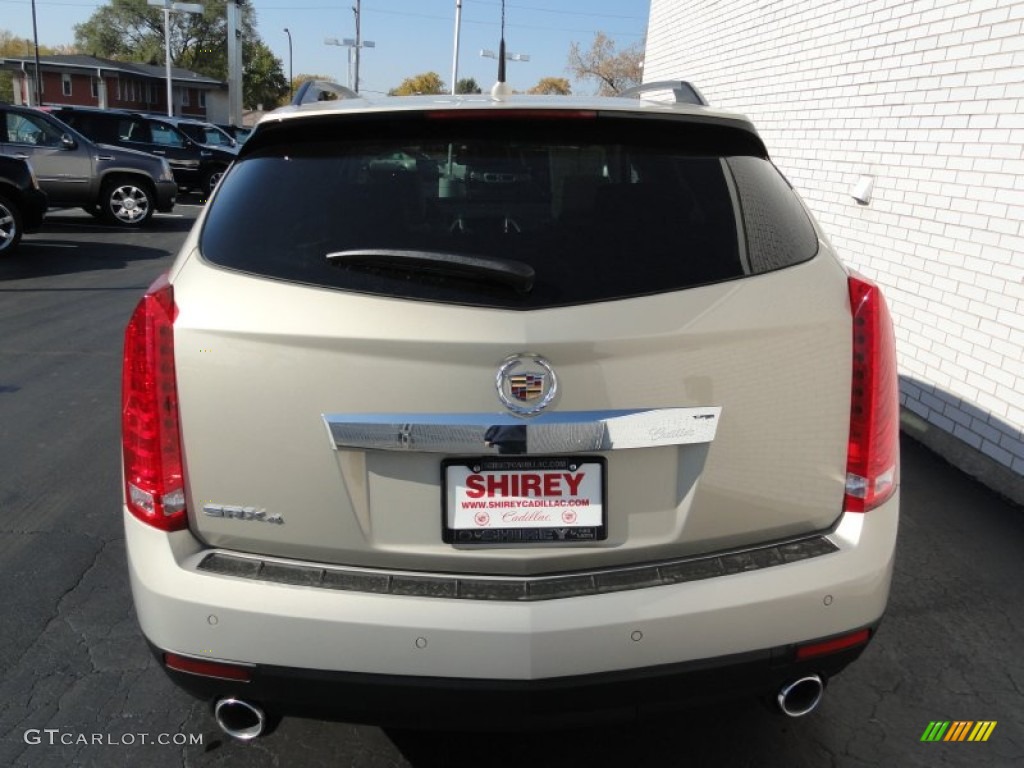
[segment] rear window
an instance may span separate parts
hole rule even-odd
[[[727,126],[625,118],[527,119],[488,113],[488,119],[433,119],[390,114],[386,120],[331,120],[288,123],[280,131],[268,130],[222,181],[201,233],[201,252],[212,263],[263,276],[339,289],[420,300],[520,309],[560,306],[675,291],[786,267],[812,258],[818,249],[815,231],[796,196],[766,157],[757,137]],[[477,266],[496,262],[532,273],[528,284],[508,283],[481,269],[451,269],[468,261]]]

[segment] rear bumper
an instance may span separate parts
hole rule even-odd
[[[164,667],[172,681],[198,698],[214,701],[226,697],[242,699],[273,713],[371,723],[382,726],[501,730],[554,728],[608,721],[624,721],[721,700],[776,694],[785,684],[814,673],[825,679],[838,673],[862,653],[864,645],[819,658],[797,661],[793,645],[710,659],[640,669],[529,681],[457,679],[335,672],[261,665],[254,668],[249,682],[236,682],[195,675]],[[163,653],[151,645],[151,649],[163,667]]]
[[[128,561],[136,608],[143,632],[155,648],[191,657],[257,665],[252,682],[241,684],[172,672],[182,686],[201,696],[236,695],[260,701],[269,707],[294,711],[332,701],[351,719],[380,719],[401,714],[405,707],[391,694],[398,690],[421,694],[420,706],[446,707],[453,696],[471,712],[499,700],[540,714],[591,709],[617,709],[772,691],[804,671],[832,675],[859,654],[859,648],[797,662],[795,646],[878,624],[887,603],[897,529],[898,497],[865,515],[848,514],[828,537],[839,549],[831,554],[763,569],[672,585],[535,602],[459,599],[335,590],[206,572],[196,567],[208,552],[186,531],[169,535],[146,526],[125,512]]]

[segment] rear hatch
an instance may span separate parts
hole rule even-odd
[[[193,249],[174,276],[176,362],[190,527],[207,544],[235,551],[365,567],[454,573],[541,574],[641,563],[752,546],[829,528],[842,506],[850,409],[851,324],[845,275],[752,130],[739,122],[680,117],[646,120],[618,114],[486,112],[302,118],[253,137],[212,201]]]

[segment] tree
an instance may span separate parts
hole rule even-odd
[[[599,95],[613,95],[627,88],[640,84],[642,79],[642,65],[644,50],[644,40],[639,41],[625,48],[619,53],[615,52],[615,42],[601,32],[597,32],[594,37],[591,47],[588,51],[581,51],[579,43],[573,42],[570,47],[567,68],[577,80],[587,80],[596,79],[599,83]]]
[[[423,94],[441,94],[446,92],[445,85],[440,76],[432,71],[407,78],[396,88],[390,89],[388,96],[403,96]]]
[[[35,51],[32,41],[26,38],[21,38],[16,36],[8,30],[4,29],[0,31],[0,57],[22,58],[33,59]],[[13,72],[0,69],[0,102],[13,102]],[[77,53],[73,47],[65,45],[54,47],[39,45],[39,55],[68,54]]]
[[[545,77],[538,81],[536,85],[527,91],[528,94],[539,95],[571,95],[571,86],[568,80],[564,78],[550,77]]]
[[[82,51],[92,55],[116,60],[158,63],[163,60],[164,41],[162,12],[158,9],[148,6],[146,0],[112,0],[111,5],[99,7],[84,23],[75,25],[75,43]],[[197,19],[204,20],[192,14],[171,14],[170,45],[172,62],[177,63],[187,50],[201,43],[205,36],[196,39],[194,27]]]
[[[250,109],[261,107],[271,108],[277,105],[283,99],[287,99],[289,92],[289,86],[286,78],[280,67],[280,62],[273,54],[267,45],[260,40],[243,41],[244,74],[243,79],[243,104]]]
[[[455,87],[455,94],[478,94],[482,93],[482,90],[475,80],[474,78],[464,78],[458,80]]]
[[[87,21],[75,26],[75,44],[81,52],[116,60],[160,64],[164,59],[164,26],[162,9],[148,5],[147,0],[111,0],[110,4],[97,9]],[[223,80],[228,75],[226,0],[204,0],[204,14],[174,13],[170,16],[170,57],[173,65]],[[243,103],[250,108],[259,104],[274,105],[288,89],[281,62],[260,39],[254,27],[254,14],[251,4],[239,5],[243,60]]]
[[[311,80],[318,81],[333,81],[334,79],[333,75],[301,73],[294,76],[291,85],[294,90],[298,91],[301,85],[306,82]]]

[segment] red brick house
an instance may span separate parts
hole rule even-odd
[[[84,55],[53,55],[40,57],[41,95],[35,98],[35,58],[0,57],[0,68],[13,72],[14,103],[41,106],[69,105],[124,109],[167,115],[166,71],[163,66],[117,61]],[[174,115],[226,122],[227,112],[227,83],[181,68],[172,67],[171,73]]]

